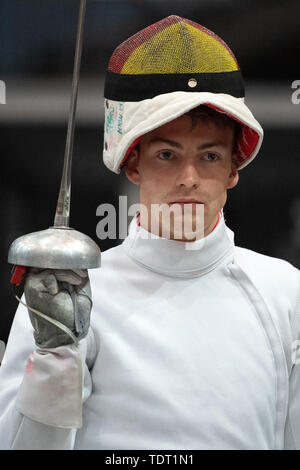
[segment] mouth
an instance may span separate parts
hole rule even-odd
[[[205,204],[201,201],[200,201],[193,199],[181,199],[179,200],[173,201],[169,203],[169,205],[176,204]]]

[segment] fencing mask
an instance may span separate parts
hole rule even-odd
[[[103,158],[106,166],[115,173],[119,173],[131,151],[137,144],[143,135],[173,120],[201,104],[212,108],[219,112],[224,113],[242,125],[237,144],[237,159],[238,169],[242,169],[254,159],[260,149],[263,138],[263,130],[245,103],[245,93],[242,75],[236,58],[226,43],[213,32],[193,21],[172,15],[141,30],[119,45],[111,56],[105,78],[104,99],[105,113]]]

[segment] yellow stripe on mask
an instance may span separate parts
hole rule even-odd
[[[122,69],[121,74],[183,73],[210,73],[227,72],[239,70],[235,60],[225,46],[212,36],[202,31],[187,23],[180,22],[172,25],[153,36],[135,49],[124,64]]]

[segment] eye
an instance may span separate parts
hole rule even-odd
[[[208,152],[208,153],[204,155],[203,159],[211,162],[217,161],[219,158],[220,157],[216,154],[212,152]]]
[[[171,151],[161,151],[160,153],[159,151],[158,157],[162,160],[170,160],[172,158],[173,154]]]

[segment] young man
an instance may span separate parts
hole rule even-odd
[[[204,106],[200,106],[143,136],[137,147],[133,149],[126,163],[125,171],[129,180],[135,184],[140,185],[140,200],[141,206],[140,223],[148,232],[163,236],[163,224],[165,224],[166,237],[188,242],[209,234],[217,224],[220,212],[226,203],[227,190],[235,186],[238,181],[238,174],[236,160],[236,146],[238,139],[239,125],[234,121],[212,109]],[[200,213],[197,215],[197,205],[203,205],[203,222]],[[188,219],[190,219],[190,237],[187,231]],[[153,210],[157,206],[158,214]],[[176,204],[179,210],[176,214]],[[157,217],[157,224],[153,218]]]
[[[300,377],[295,344],[299,337],[300,272],[289,263],[234,246],[234,233],[225,224],[223,212],[228,190],[238,183],[238,172],[256,156],[262,141],[262,129],[244,103],[242,78],[235,58],[226,44],[212,32],[188,20],[173,15],[141,31],[120,45],[112,55],[106,79],[104,162],[116,174],[124,168],[129,181],[139,185],[141,210],[132,220],[127,238],[119,246],[103,253],[101,269],[89,272],[94,301],[89,324],[91,294],[85,272],[34,271],[26,278],[25,293],[28,305],[67,325],[62,332],[55,326],[42,321],[29,310],[34,334],[24,306],[17,309],[0,374],[0,445],[5,449],[269,449],[300,448],[300,397],[297,389]],[[82,330],[78,336],[72,303],[62,282],[78,285],[79,322]],[[169,234],[165,237],[165,222],[160,213],[151,212],[154,205],[169,207]],[[192,223],[192,233],[178,232],[187,217]],[[69,333],[77,335],[80,345],[72,344]]]

